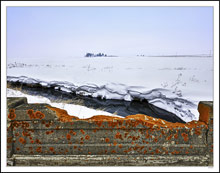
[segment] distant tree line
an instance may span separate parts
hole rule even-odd
[[[96,54],[92,53],[86,53],[85,57],[107,57],[107,54],[101,53]]]

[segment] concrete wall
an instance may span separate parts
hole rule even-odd
[[[9,166],[99,166],[213,166],[213,127],[212,102],[202,102],[199,104],[200,120],[191,122],[186,124],[176,123],[170,123],[163,120],[141,115],[128,116],[127,118],[112,118],[104,116],[95,116],[89,119],[79,119],[76,117],[68,115],[64,110],[53,108],[46,104],[27,104],[26,98],[7,98],[8,105],[7,138],[7,162]]]

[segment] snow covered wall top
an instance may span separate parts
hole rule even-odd
[[[95,58],[78,58],[68,59],[64,61],[60,60],[54,60],[53,62],[39,61],[36,59],[23,59],[19,61],[11,58],[7,65],[7,80],[13,82],[19,82],[27,84],[38,84],[45,87],[51,87],[68,92],[72,92],[83,95],[89,95],[93,97],[99,97],[107,99],[119,99],[129,101],[135,99],[147,99],[149,103],[166,110],[175,114],[183,120],[187,122],[194,120],[198,120],[199,114],[197,109],[199,100],[213,101],[213,58],[207,57],[109,57],[101,58],[97,57]]]

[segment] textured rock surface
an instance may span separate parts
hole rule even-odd
[[[78,119],[72,116],[66,115],[66,111],[53,109],[45,104],[27,104],[26,98],[7,98],[8,105],[7,140],[7,148],[8,166],[65,166],[126,166],[213,166],[213,123],[212,106],[210,102],[200,102],[200,115],[204,118],[207,114],[208,109],[208,121],[204,122],[200,121],[189,124],[173,123],[168,123],[165,121],[143,115],[138,115],[125,119],[112,119],[102,116],[98,116],[92,119]]]

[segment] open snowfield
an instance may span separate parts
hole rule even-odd
[[[182,119],[187,122],[194,120],[198,120],[199,114],[197,110],[198,102],[203,100],[208,101],[213,101],[213,57],[94,57],[90,58],[80,57],[82,58],[56,59],[52,61],[40,59],[8,59],[7,64],[7,81],[19,81],[25,83],[38,83],[46,87],[55,86],[55,89],[59,89],[68,92],[74,91],[79,94],[84,95],[90,95],[93,97],[100,97],[108,99],[118,99],[130,101],[136,98],[140,99],[147,99],[152,104],[175,114]]]

